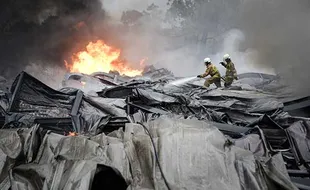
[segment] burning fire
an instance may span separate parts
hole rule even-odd
[[[77,136],[79,135],[75,132],[69,132],[67,136]]]
[[[91,42],[86,46],[86,51],[82,51],[75,54],[71,57],[72,61],[72,65],[65,61],[65,65],[67,69],[71,72],[78,72],[87,74],[91,74],[95,72],[103,72],[116,71],[120,73],[121,75],[125,75],[133,77],[134,76],[141,75],[144,69],[134,69],[130,68],[126,62],[120,59],[120,55],[121,53],[120,49],[114,48],[105,44],[103,41],[99,40],[95,43]],[[145,59],[140,61],[140,66],[143,67]]]

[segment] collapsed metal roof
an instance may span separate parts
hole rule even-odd
[[[310,149],[309,144],[310,119],[306,117],[292,116],[289,112],[298,110],[302,101],[308,99],[288,100],[283,94],[279,94],[280,85],[275,85],[278,77],[256,73],[241,74],[240,79],[229,89],[220,88],[208,90],[201,88],[202,80],[198,79],[181,83],[168,70],[151,68],[140,78],[129,78],[102,73],[92,75],[72,74],[66,76],[63,83],[65,88],[58,90],[52,89],[25,72],[20,74],[12,85],[10,92],[0,91],[1,118],[0,169],[0,189],[95,189],[103,186],[114,189],[231,189],[310,189],[309,178]],[[68,80],[83,82],[81,86],[69,87]],[[67,136],[73,131],[79,136]],[[114,184],[102,179],[108,177]],[[85,89],[85,84],[91,86]]]

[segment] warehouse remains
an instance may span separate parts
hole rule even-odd
[[[5,79],[1,79],[0,107],[1,111],[0,121],[2,128],[0,134],[0,189],[82,189],[230,189],[310,189],[309,176],[310,153],[309,146],[310,117],[305,110],[309,108],[307,97],[295,98],[288,96],[289,93],[276,76],[257,73],[247,73],[239,75],[239,80],[229,89],[222,88],[206,90],[201,87],[203,81],[199,79],[189,80],[174,77],[172,73],[165,69],[157,69],[151,66],[145,68],[142,77],[130,77],[122,76],[117,73],[95,73],[90,75],[71,73],[65,76],[62,89],[56,91],[25,72],[20,73],[8,91],[5,85]]]

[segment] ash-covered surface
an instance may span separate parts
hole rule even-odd
[[[230,89],[202,89],[203,80],[194,78],[175,78],[172,73],[164,69],[148,68],[141,77],[130,78],[111,73],[96,73],[92,75],[69,74],[64,77],[63,88],[59,90],[52,89],[25,72],[21,73],[12,84],[10,91],[1,83],[0,99],[1,113],[0,121],[2,127],[0,134],[0,189],[107,189],[299,189],[308,189],[310,154],[309,143],[310,120],[306,114],[301,118],[297,111],[293,117],[291,112],[307,109],[307,97],[288,101],[288,95],[276,76],[254,73],[242,74]]]

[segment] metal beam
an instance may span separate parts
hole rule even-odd
[[[135,107],[149,113],[152,113],[164,115],[168,114],[170,113],[163,110],[156,108],[144,105],[142,106],[143,105],[138,105],[131,102],[126,103],[131,106]]]
[[[12,97],[8,110],[10,112],[11,112],[14,105],[16,101],[16,98],[17,94],[19,91],[21,87],[21,84],[25,74],[25,72],[22,72],[19,77],[18,80],[18,81],[15,87]]]
[[[310,177],[310,173],[308,171],[304,170],[287,170],[289,175],[295,177],[308,177],[309,178]]]
[[[71,110],[71,114],[72,116],[76,116],[78,113],[82,100],[83,96],[83,92],[80,90],[79,90],[76,95],[76,97],[73,105]]]
[[[73,105],[71,111],[72,124],[75,132],[80,133],[81,129],[80,124],[81,126],[79,118],[78,113],[82,100],[83,96],[83,92],[80,90],[79,90],[76,95],[76,97]]]

